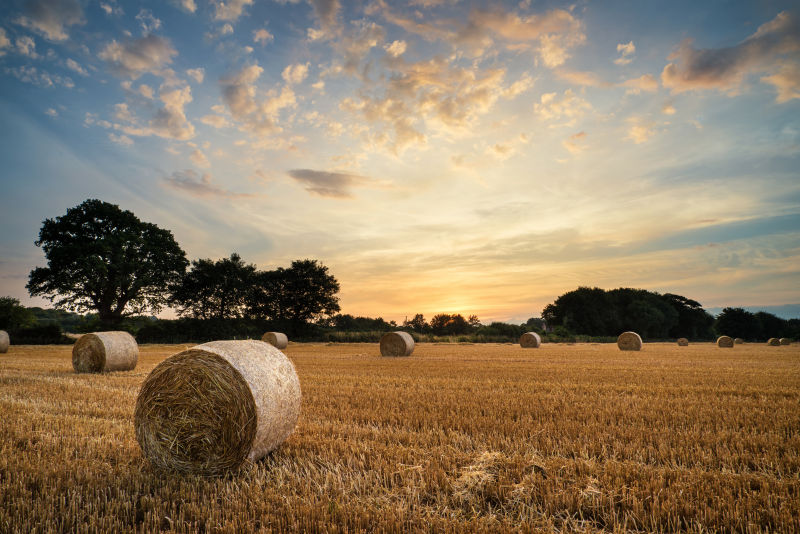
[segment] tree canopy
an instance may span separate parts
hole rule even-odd
[[[31,271],[27,288],[32,296],[40,295],[54,302],[56,306],[81,312],[96,310],[102,323],[111,325],[118,324],[125,315],[159,310],[168,300],[172,288],[181,281],[188,263],[185,254],[169,231],[140,220],[131,212],[112,204],[95,199],[90,199],[75,207],[68,209],[65,215],[44,221],[36,245],[42,247],[47,261],[47,267],[38,267]]]
[[[682,296],[673,294],[661,294],[640,289],[621,288],[608,291],[598,288],[581,287],[558,297],[555,302],[546,306],[541,314],[549,327],[560,326],[575,334],[595,336],[616,336],[627,330],[635,331],[646,338],[667,338],[686,337],[695,339],[713,337],[711,327],[714,320],[697,302]]]
[[[252,285],[255,283],[256,267],[251,264],[247,266],[238,254],[234,253],[230,257],[214,261],[210,259],[203,259],[192,261],[192,266],[173,293],[171,303],[177,307],[180,315],[203,319],[215,318],[220,319],[235,318],[245,316]]]

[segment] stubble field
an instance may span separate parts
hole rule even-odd
[[[302,411],[294,434],[272,455],[223,478],[178,477],[154,471],[140,453],[132,422],[135,399],[142,381],[156,364],[187,345],[144,345],[135,371],[97,375],[76,375],[71,368],[71,347],[14,346],[0,358],[0,532],[229,532],[268,531],[338,532],[401,531],[659,531],[800,532],[800,346],[744,345],[722,350],[711,344],[647,344],[640,353],[622,353],[613,345],[547,345],[528,351],[513,345],[419,344],[411,358],[380,358],[376,344],[291,344],[285,351],[296,366],[303,391]]]

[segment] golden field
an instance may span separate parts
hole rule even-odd
[[[144,345],[135,371],[81,376],[72,371],[70,346],[13,346],[0,360],[0,532],[201,532],[300,531],[304,532],[655,531],[800,532],[800,346],[776,347],[746,344],[723,350],[711,344],[647,344],[641,352],[620,352],[613,344],[544,345],[538,350],[509,345],[419,344],[411,358],[380,358],[377,344],[291,344],[285,351],[295,364],[303,390],[302,412],[295,432],[282,447],[263,460],[222,478],[179,477],[152,470],[134,438],[133,408],[140,385],[154,365],[187,345]]]

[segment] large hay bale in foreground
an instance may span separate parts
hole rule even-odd
[[[779,343],[780,341],[780,345],[790,345],[792,341],[790,338],[780,338]]]
[[[138,346],[133,336],[127,332],[121,331],[111,331],[107,332],[97,332],[85,334],[78,339],[73,346],[72,355],[73,366],[76,372],[83,373],[94,373],[114,371],[125,371],[135,369],[138,359]]]
[[[401,331],[385,333],[380,340],[380,351],[382,356],[390,356],[395,357],[411,355],[415,347],[415,343],[412,336],[409,333]]]
[[[641,350],[643,344],[640,335],[632,331],[622,332],[618,338],[617,343],[620,350],[627,351],[637,351]]]
[[[688,346],[689,344],[689,342],[687,338],[681,338],[677,339],[677,345],[680,346]]]
[[[254,340],[208,342],[171,356],[156,366],[144,382],[137,398],[134,419],[136,437],[144,454],[155,467],[170,471],[208,475],[218,475],[239,467],[247,459],[254,461],[261,458],[284,442],[294,429],[299,416],[301,401],[300,383],[293,364],[280,350],[266,343]]]
[[[729,336],[724,335],[717,338],[717,343],[718,347],[723,348],[733,348],[734,344],[733,338]]]
[[[5,353],[8,351],[10,344],[10,339],[8,334],[5,330],[0,330],[0,353]]]
[[[780,339],[776,338],[770,338],[769,340],[768,338],[767,345],[770,346],[780,346]]]
[[[736,345],[740,344],[744,344],[744,340],[741,338],[734,338],[734,344]]]
[[[539,348],[541,343],[541,339],[539,335],[535,332],[525,332],[520,338],[519,342],[521,347],[526,348]]]
[[[268,343],[273,346],[279,349],[285,349],[288,345],[288,339],[286,334],[278,332],[266,332],[262,337],[262,341]]]

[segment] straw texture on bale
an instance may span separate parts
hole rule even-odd
[[[744,342],[745,341],[741,338],[734,338],[734,344],[743,344]]]
[[[790,338],[780,338],[779,343],[780,341],[780,345],[790,345],[792,341]]]
[[[618,337],[617,344],[620,350],[627,351],[637,351],[641,350],[643,344],[641,338],[637,333],[630,331],[624,332]]]
[[[144,454],[155,467],[169,471],[215,476],[240,467],[246,460],[257,461],[283,443],[294,429],[299,416],[301,401],[300,383],[293,364],[280,350],[266,343],[254,340],[216,341],[196,346],[168,358],[156,366],[144,382],[137,398],[134,419],[136,437]]]
[[[533,332],[525,332],[520,338],[519,342],[521,347],[526,348],[539,348],[541,343],[541,338],[537,333]]]
[[[412,336],[406,332],[398,331],[386,333],[380,338],[380,351],[382,356],[390,356],[394,357],[411,355],[415,347],[415,343]]]
[[[9,350],[10,340],[8,333],[4,330],[0,330],[0,353],[5,353]]]
[[[730,336],[726,336],[724,335],[722,336],[721,336],[717,339],[717,343],[718,347],[723,348],[733,348],[734,344],[734,340]]]
[[[266,332],[262,337],[262,341],[268,343],[273,346],[279,349],[285,349],[288,345],[288,339],[286,334],[278,332]]]
[[[73,346],[72,355],[73,366],[76,372],[83,373],[94,373],[114,371],[127,371],[135,368],[138,360],[138,346],[132,335],[123,331],[110,331],[108,332],[98,332],[85,334],[78,339]]]
[[[770,338],[769,340],[768,338],[767,345],[770,346],[780,346],[780,339],[778,338]]]
[[[680,346],[688,346],[689,344],[689,342],[687,338],[679,338],[677,341],[677,345]]]

